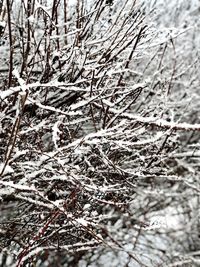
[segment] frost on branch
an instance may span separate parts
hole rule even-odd
[[[195,261],[191,253],[198,249],[198,207],[199,185],[198,181],[199,135],[200,129],[198,91],[199,79],[197,73],[199,65],[195,43],[191,53],[186,53],[182,43],[189,45],[196,32],[191,25],[184,26],[180,18],[173,14],[174,24],[168,26],[166,17],[161,28],[156,11],[161,10],[162,2],[151,1],[142,5],[141,1],[64,1],[4,1],[0,8],[1,17],[3,21],[0,25],[0,37],[3,43],[0,48],[2,53],[0,73],[1,90],[0,95],[0,206],[2,215],[0,221],[0,259],[1,266],[52,266],[58,263],[62,266],[84,266],[93,262],[98,266],[109,256],[114,266],[124,266],[130,262],[131,266],[157,266],[157,264],[174,263],[183,260],[183,255]],[[195,12],[195,6],[189,6],[189,11]],[[186,246],[180,246],[179,242],[184,242]],[[184,233],[180,239],[179,232]]]

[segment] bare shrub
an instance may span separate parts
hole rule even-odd
[[[133,266],[155,266],[165,261],[181,260],[178,253],[190,252],[193,248],[180,246],[173,252],[168,245],[172,240],[177,242],[178,230],[164,218],[167,211],[169,220],[178,216],[178,220],[189,220],[191,208],[187,200],[198,191],[198,182],[195,175],[195,151],[190,149],[191,142],[184,143],[185,138],[191,139],[190,133],[199,131],[200,125],[189,119],[195,115],[186,109],[183,117],[182,115],[186,102],[178,98],[180,87],[174,82],[182,75],[176,75],[178,57],[175,52],[175,33],[163,39],[156,37],[156,31],[148,20],[148,13],[135,1],[99,1],[89,2],[78,0],[74,6],[68,0],[38,1],[3,1],[0,9],[2,19],[0,33],[2,41],[1,88],[0,104],[1,108],[0,148],[1,170],[0,188],[1,206],[0,232],[1,266],[74,266],[88,264],[96,261],[111,250],[116,253]],[[195,232],[190,237],[191,247],[199,240],[194,237],[199,225],[194,222]],[[193,184],[184,177],[193,174]],[[178,211],[177,206],[180,200],[182,204]],[[193,206],[197,207],[197,197]],[[160,219],[151,220],[158,215]],[[160,245],[161,239],[166,245]]]

